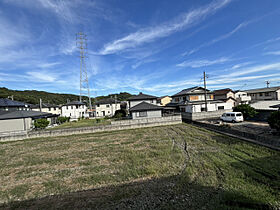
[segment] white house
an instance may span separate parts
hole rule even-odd
[[[280,100],[280,86],[278,86],[274,87],[266,88],[252,89],[244,91],[251,97],[252,102],[257,101],[261,101],[270,100],[274,101],[276,100]]]
[[[61,110],[61,116],[66,117],[70,117],[70,120],[76,120],[83,117],[88,117],[87,108],[86,104],[82,102],[76,101],[72,101],[74,102],[70,102],[64,105],[62,105]]]
[[[140,92],[138,95],[130,97],[128,100],[130,116],[131,114],[132,118],[132,119],[147,118],[162,117],[162,113],[163,107],[157,105],[157,98],[158,97],[145,94],[144,94]]]
[[[110,116],[110,117],[114,116],[114,115],[116,111],[121,109],[121,102],[117,100],[110,98],[106,98],[108,99],[103,99],[96,102],[93,106],[93,116],[96,117],[101,117]]]
[[[249,104],[251,100],[251,96],[248,95],[247,92],[238,90],[239,91],[235,91],[235,97],[236,103],[235,105],[245,104]]]
[[[39,104],[33,105],[31,105],[31,110],[36,111],[44,112],[58,115],[61,115],[61,108],[57,105],[52,104],[42,103],[41,108]]]

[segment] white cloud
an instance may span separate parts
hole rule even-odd
[[[266,55],[280,55],[280,51],[272,51],[264,53]]]
[[[151,42],[159,38],[165,37],[176,32],[187,28],[197,23],[202,21],[207,16],[214,13],[219,9],[225,6],[231,2],[231,0],[218,0],[220,1],[215,1],[208,5],[191,11],[182,15],[177,19],[167,23],[162,24],[158,26],[151,27],[145,28],[114,41],[105,45],[104,47],[100,52],[100,54],[111,54],[141,45],[141,44]]]
[[[231,31],[216,38],[197,47],[187,52],[183,53],[183,56],[188,55],[190,55],[196,52],[205,47],[211,46],[212,45],[218,42],[226,39],[230,37],[241,29],[247,26],[250,22],[244,22],[240,24]]]
[[[252,64],[254,62],[243,62],[245,63],[235,64],[236,65],[232,66],[232,69],[238,69],[245,66]]]
[[[207,66],[218,64],[222,64],[226,62],[230,61],[230,59],[225,57],[220,58],[215,60],[199,60],[189,61],[185,61],[181,63],[176,65],[176,66],[181,67],[186,67],[197,68]]]
[[[46,72],[27,72],[27,75],[31,77],[31,80],[37,80],[34,82],[54,82],[58,79],[57,78],[56,76]]]

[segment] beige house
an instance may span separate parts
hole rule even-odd
[[[213,91],[215,101],[216,100],[220,100],[228,104],[231,108],[232,109],[235,105],[236,103],[235,94],[231,89],[227,88],[228,89],[222,89]]]
[[[121,109],[121,102],[112,98],[106,98],[108,99],[103,99],[96,102],[95,103],[93,106],[93,116],[96,117],[101,117],[110,116],[110,117],[114,116],[116,111]]]
[[[265,88],[253,89],[244,91],[251,97],[252,102],[257,101],[275,100],[280,100],[280,86],[276,86],[278,87]]]
[[[37,111],[49,113],[59,115],[61,115],[61,108],[57,105],[50,104],[44,103],[42,103],[41,108],[39,104],[35,105],[31,105],[31,109],[34,111]]]
[[[166,106],[166,104],[170,103],[172,100],[172,98],[168,96],[161,96],[163,97],[159,97],[157,100],[158,105],[162,106]]]

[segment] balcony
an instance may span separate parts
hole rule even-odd
[[[240,102],[244,102],[251,101],[251,96],[240,96],[235,99]]]

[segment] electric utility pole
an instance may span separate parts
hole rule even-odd
[[[207,112],[208,111],[207,106],[207,96],[206,83],[206,77],[207,77],[205,72],[205,70],[203,74],[204,82],[204,87],[205,91],[204,89],[205,103],[205,111]]]
[[[270,82],[268,81],[266,81],[267,88],[269,88]]]
[[[89,86],[88,81],[87,71],[85,59],[87,54],[87,36],[82,32],[80,32],[76,34],[76,44],[78,48],[80,51],[80,56],[79,54],[80,60],[80,95],[79,99],[81,103],[82,102],[82,98],[84,91],[86,91],[88,92],[84,95],[88,95],[89,105],[89,109],[93,110],[92,109],[92,105],[91,102]]]

